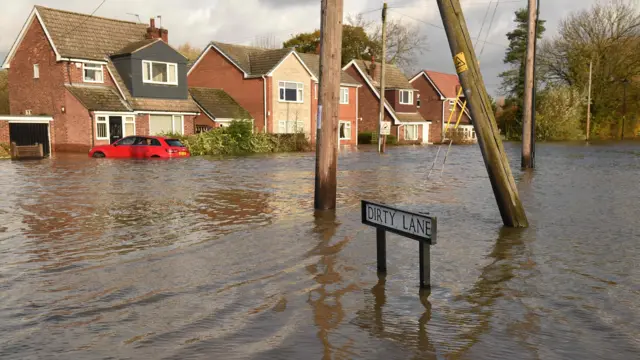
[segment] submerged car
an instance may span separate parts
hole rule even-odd
[[[121,139],[109,145],[103,145],[92,148],[89,153],[89,157],[98,158],[181,158],[191,156],[188,148],[177,139],[154,136],[130,136]]]

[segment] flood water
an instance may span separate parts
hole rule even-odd
[[[221,159],[196,158],[172,161],[122,161],[89,159],[82,155],[63,155],[42,161],[0,162],[0,359],[636,359],[640,358],[640,143],[538,144],[537,170],[525,174],[519,170],[519,144],[506,144],[531,227],[523,230],[503,229],[478,146],[453,146],[443,173],[439,163],[427,179],[438,146],[393,148],[381,158],[372,148],[340,152],[338,210],[335,217],[313,215],[314,154],[290,154]],[[376,274],[375,229],[360,224],[361,198],[438,215],[438,244],[432,248],[432,292],[419,294],[418,242],[388,234],[388,275]]]

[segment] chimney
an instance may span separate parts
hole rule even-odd
[[[369,70],[369,74],[371,78],[375,81],[380,81],[380,67],[375,61],[375,57],[372,57],[372,59]]]
[[[148,39],[161,39],[166,43],[168,43],[168,30],[166,29],[160,28],[156,28],[155,23],[155,19],[151,18],[149,22],[149,27],[147,28],[147,32],[145,38]]]
[[[321,51],[321,45],[319,41],[318,44],[317,44],[315,53],[318,55],[320,55]]]

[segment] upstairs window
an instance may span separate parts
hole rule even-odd
[[[103,69],[102,64],[83,63],[83,72],[84,82],[102,83],[104,78]]]
[[[39,77],[39,64],[33,64],[33,77],[34,79],[38,79]]]
[[[349,89],[347,88],[340,88],[340,104],[349,104]]]
[[[409,105],[413,105],[413,91],[409,90],[400,90],[400,99],[399,103],[402,104]]]
[[[303,83],[286,81],[279,81],[279,101],[284,102],[292,102],[303,103],[303,93],[304,87]]]
[[[171,63],[148,61],[142,61],[143,71],[143,83],[159,84],[174,85],[178,85],[177,67],[177,63]]]

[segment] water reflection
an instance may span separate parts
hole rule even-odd
[[[351,239],[347,237],[332,244],[332,241],[340,224],[337,221],[335,213],[318,211],[315,215],[315,225],[314,232],[318,239],[318,244],[309,252],[307,256],[319,256],[319,261],[315,264],[307,266],[306,270],[313,275],[314,279],[320,286],[309,292],[307,303],[313,308],[314,321],[318,329],[317,335],[323,346],[323,359],[344,358],[349,358],[354,344],[351,339],[339,339],[332,337],[332,333],[340,326],[346,316],[341,302],[342,296],[359,289],[356,284],[345,280],[342,276],[337,261],[339,254]]]

